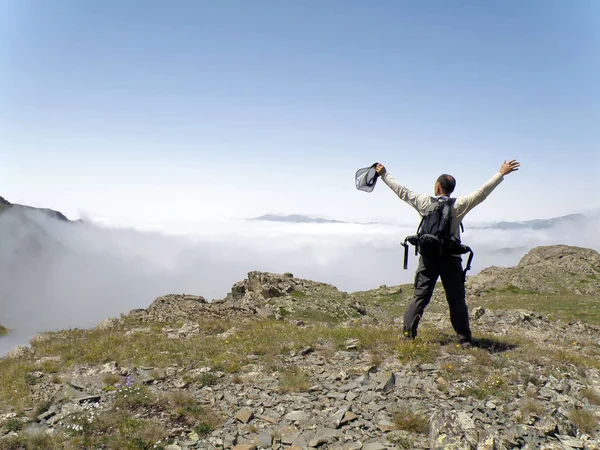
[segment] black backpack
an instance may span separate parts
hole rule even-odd
[[[415,247],[415,255],[418,253],[429,259],[438,259],[449,255],[470,253],[464,273],[465,277],[468,270],[470,270],[473,257],[473,252],[469,247],[464,245],[455,237],[451,233],[451,208],[457,199],[445,197],[440,198],[432,197],[431,204],[423,216],[416,234],[405,238],[403,245],[405,249],[404,256],[404,269],[408,268],[408,242]],[[464,228],[461,222],[461,228],[464,232]]]

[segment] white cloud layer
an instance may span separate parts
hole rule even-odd
[[[242,279],[252,270],[291,272],[296,276],[330,283],[347,292],[373,288],[383,284],[411,283],[417,263],[412,251],[408,270],[402,270],[403,248],[399,245],[406,235],[414,233],[414,229],[390,225],[323,224],[296,224],[238,221],[169,225],[170,229],[187,234],[169,235],[164,233],[58,222],[35,213],[24,215],[10,211],[0,215],[0,323],[16,330],[7,337],[0,338],[0,355],[17,345],[23,345],[37,332],[73,327],[89,327],[110,316],[117,316],[134,308],[145,308],[158,296],[170,293],[193,293],[211,299],[224,297],[233,283]],[[475,250],[475,258],[471,275],[490,265],[508,266],[516,264],[526,251],[536,246],[561,243],[600,249],[600,238],[597,233],[600,218],[545,230],[525,230],[467,229],[462,240]]]

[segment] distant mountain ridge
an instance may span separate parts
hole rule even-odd
[[[487,225],[475,226],[472,228],[489,228],[505,230],[524,229],[531,229],[535,230],[540,229],[547,229],[558,225],[569,224],[579,221],[592,219],[592,217],[579,213],[545,219],[538,219],[516,222],[503,221],[494,223]]]
[[[9,209],[15,209],[27,211],[38,211],[52,218],[62,221],[67,222],[71,222],[65,215],[58,211],[47,208],[38,208],[25,205],[18,204],[14,204],[10,202],[1,196],[0,197],[0,213],[1,213]]]
[[[250,219],[248,220],[257,221],[270,221],[274,222],[297,223],[349,223],[347,222],[330,219],[326,219],[317,217],[315,218],[303,215],[296,214],[288,215],[267,214],[262,216]]]
[[[595,220],[596,216],[580,213],[576,213],[547,219],[537,219],[522,221],[504,221],[469,225],[469,228],[480,229],[493,229],[508,230],[529,229],[536,230],[547,229],[566,224],[572,224],[583,221]],[[372,222],[345,221],[333,219],[327,219],[319,217],[312,217],[300,214],[281,215],[279,214],[267,214],[263,216],[247,219],[253,221],[266,221],[286,223],[326,223],[349,224],[359,223],[365,225],[374,225],[389,224],[391,223],[373,221]]]

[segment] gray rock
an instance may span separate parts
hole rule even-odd
[[[334,428],[339,428],[340,425],[346,414],[348,410],[348,408],[344,408],[340,409],[330,417],[329,421],[328,421],[330,425]]]
[[[395,376],[393,372],[384,372],[379,374],[375,379],[378,383],[376,391],[385,393],[391,391],[395,386]]]
[[[86,389],[86,385],[83,379],[74,379],[69,382],[69,384],[70,386],[80,391],[84,391]]]
[[[477,450],[496,450],[496,441],[494,436],[489,436],[481,440],[477,445]]]
[[[106,330],[110,329],[115,328],[117,327],[119,323],[118,319],[114,318],[106,318],[96,326],[97,331],[98,330]]]
[[[329,398],[340,400],[344,400],[346,398],[346,394],[339,392],[335,391],[331,391],[327,393],[326,397]]]
[[[258,438],[258,446],[264,448],[270,448],[272,444],[272,437],[270,433],[265,431],[260,434]]]
[[[102,397],[99,395],[93,395],[91,396],[87,396],[75,399],[74,401],[77,403],[81,404],[86,403],[96,403],[101,401]]]
[[[293,444],[299,437],[301,433],[300,431],[294,428],[286,427],[284,427],[281,432],[281,440],[282,444],[289,445]]]
[[[557,435],[558,438],[563,445],[569,448],[584,448],[584,444],[581,440],[573,438],[569,436],[559,435]]]
[[[235,414],[234,418],[245,424],[249,423],[252,419],[254,415],[253,411],[252,410],[248,408],[244,408],[239,411]]]
[[[363,450],[386,450],[387,448],[386,446],[378,442],[373,442],[369,443],[365,443],[362,447]]]
[[[257,448],[258,447],[254,444],[239,444],[232,448],[234,449],[231,450],[256,450]]]
[[[318,429],[312,439],[310,439],[309,444],[310,447],[316,447],[322,444],[326,444],[331,442],[337,435],[336,430],[326,429]]]
[[[558,430],[557,426],[557,422],[554,418],[550,417],[544,417],[540,422],[536,424],[536,428],[545,436],[552,436],[556,434]]]
[[[47,411],[37,416],[37,420],[41,422],[46,421],[56,415],[58,411],[58,407],[56,405],[52,405]]]
[[[306,421],[309,417],[307,413],[303,411],[297,410],[298,411],[293,411],[285,415],[283,419],[294,422],[295,421]]]
[[[355,413],[351,411],[347,411],[344,416],[341,422],[341,425],[344,425],[348,423],[357,419],[359,417]]]

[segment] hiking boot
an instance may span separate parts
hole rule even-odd
[[[460,347],[465,350],[467,350],[473,348],[473,345],[471,340],[464,340],[460,342]]]

